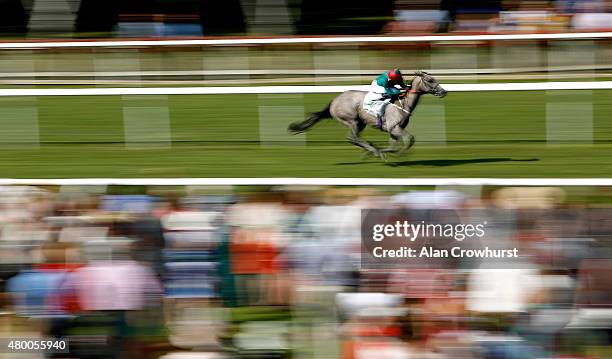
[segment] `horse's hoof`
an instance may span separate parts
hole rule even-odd
[[[363,160],[374,157],[374,158],[378,158],[382,160],[386,161],[386,157],[385,154],[381,151],[374,152],[368,151],[364,151],[364,152],[361,158]]]
[[[397,152],[398,157],[399,156],[403,155],[408,152],[409,152],[409,150],[413,147],[411,146],[404,148]]]

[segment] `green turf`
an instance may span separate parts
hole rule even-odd
[[[1,111],[17,107],[38,106],[41,148],[30,148],[0,143],[0,177],[289,177],[293,176],[306,177],[611,177],[612,168],[609,164],[612,153],[612,91],[573,92],[557,92],[553,94],[534,92],[453,93],[443,100],[430,97],[423,98],[423,106],[444,102],[446,118],[446,145],[428,143],[428,138],[417,137],[416,147],[402,157],[391,157],[385,162],[368,158],[362,161],[362,151],[344,141],[346,129],[334,121],[321,122],[306,135],[306,145],[289,145],[285,143],[260,143],[258,105],[273,106],[292,106],[304,104],[305,112],[321,109],[333,95],[317,94],[301,96],[273,95],[260,98],[256,95],[241,95],[134,97],[122,98],[118,96],[42,97],[35,100],[21,98],[3,98],[0,104]],[[551,102],[593,102],[595,143],[591,144],[546,144],[546,103]],[[127,149],[124,144],[123,106],[155,106],[168,105],[171,120],[172,148],[155,148]],[[364,136],[383,145],[388,137],[374,129],[367,129]],[[419,115],[418,108],[410,126],[429,119]]]

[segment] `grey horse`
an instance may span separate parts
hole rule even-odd
[[[422,94],[431,94],[438,97],[444,97],[447,93],[433,76],[423,71],[416,71],[411,83],[410,90],[388,105],[383,116],[382,127],[378,128],[378,121],[376,115],[370,113],[363,108],[363,101],[367,92],[351,90],[343,92],[333,100],[321,111],[312,113],[306,120],[290,124],[288,128],[289,133],[296,134],[304,132],[321,120],[332,117],[349,128],[348,139],[351,143],[363,148],[375,156],[385,160],[385,153],[402,153],[414,145],[416,138],[406,132],[406,128]],[[359,136],[368,124],[390,134],[390,144],[387,148],[379,149]],[[398,140],[402,141],[402,145],[398,147]]]

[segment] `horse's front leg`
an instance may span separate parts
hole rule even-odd
[[[390,132],[389,145],[389,146],[381,150],[381,152],[386,153],[392,152],[396,152],[397,150],[398,141],[398,137],[397,137],[391,133]]]
[[[405,128],[408,124],[409,119],[410,115],[405,115],[402,113],[396,113],[395,116],[388,116],[390,117],[387,122],[388,127],[387,130],[390,136],[390,145],[380,151],[385,153],[392,152],[396,152],[399,150],[398,145],[398,141],[400,138],[405,145],[406,141],[404,139],[406,135]]]
[[[415,141],[415,137],[406,132],[401,126],[397,126],[392,129],[391,134],[397,138],[400,138],[402,142],[402,147],[399,148],[396,152],[400,154],[408,150],[414,145]]]

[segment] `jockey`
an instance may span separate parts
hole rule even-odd
[[[401,73],[398,68],[393,68],[392,70],[384,72],[375,79],[371,84],[371,88],[370,92],[379,95],[377,100],[383,102],[377,115],[378,121],[378,127],[382,129],[382,118],[384,114],[386,106],[397,99],[401,93],[401,89],[407,89],[409,86],[405,84]]]

